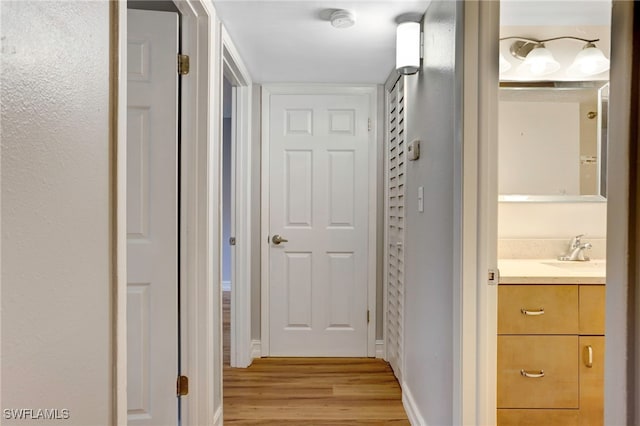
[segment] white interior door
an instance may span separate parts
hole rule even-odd
[[[176,380],[178,372],[178,271],[177,134],[177,87],[178,17],[177,13],[130,10],[128,14],[128,45],[127,49],[128,83],[127,150],[127,281],[128,421],[128,425],[176,425],[178,417],[178,401],[176,397]]]
[[[404,255],[405,203],[406,159],[405,150],[406,146],[405,137],[405,103],[404,78],[400,77],[388,95],[387,116],[387,126],[388,132],[386,140],[387,162],[387,216],[386,220],[387,232],[387,312],[387,327],[385,335],[387,358],[397,378],[401,381],[403,358],[404,306]]]
[[[368,223],[369,190],[368,181],[368,121],[370,116],[368,95],[271,94],[269,101],[269,168],[270,172],[269,195],[270,238],[269,259],[269,356],[367,356],[367,349]],[[277,234],[287,241],[274,242]]]

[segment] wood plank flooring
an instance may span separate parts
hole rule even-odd
[[[228,346],[225,346],[224,387],[224,423],[234,425],[409,425],[401,400],[401,390],[388,364],[383,360],[368,358],[268,358],[256,359],[248,369],[230,368],[228,362]],[[223,307],[224,322],[223,331],[228,334],[228,307]],[[224,342],[228,345],[229,340],[225,335]],[[229,302],[226,293],[223,301]]]

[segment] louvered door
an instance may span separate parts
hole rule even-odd
[[[387,234],[387,311],[386,350],[387,358],[397,378],[401,381],[403,361],[404,311],[404,251],[405,203],[406,156],[405,125],[405,103],[404,78],[401,77],[387,96],[388,101],[387,110],[387,136],[386,140],[387,162],[387,216],[386,220]]]

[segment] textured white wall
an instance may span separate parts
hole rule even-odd
[[[108,124],[109,6],[107,1],[78,2],[2,1],[1,137],[2,315],[2,408],[67,408],[71,417],[64,425],[111,425],[110,275],[109,158]],[[32,424],[36,421],[7,421],[3,412],[3,424]],[[55,420],[36,422],[43,425],[63,423]]]
[[[461,168],[461,95],[460,91],[462,67],[459,61],[462,14],[462,2],[434,1],[427,10],[424,20],[424,64],[419,74],[407,78],[407,140],[421,139],[421,158],[417,161],[409,161],[407,169],[406,240],[405,347],[406,361],[403,375],[406,388],[413,397],[420,419],[416,419],[419,423],[429,425],[453,425],[453,308],[454,268],[459,268],[455,261],[461,217],[457,201],[461,196],[459,188]],[[417,195],[419,185],[424,187],[424,213],[417,212]]]

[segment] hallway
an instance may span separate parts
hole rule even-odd
[[[256,359],[248,369],[233,369],[229,367],[229,293],[225,291],[223,299],[224,359],[224,424],[246,425],[250,424],[297,425],[303,424],[324,425],[409,425],[402,403],[400,388],[388,364],[384,360],[368,358],[270,358]]]

